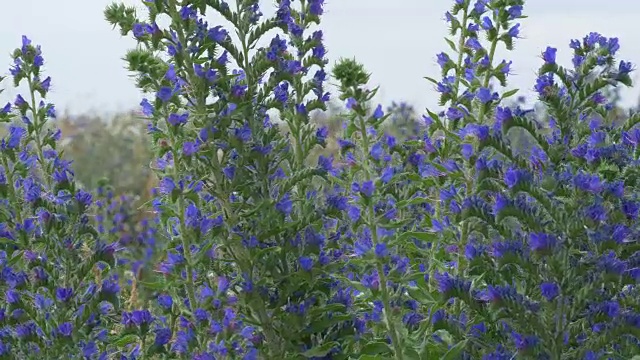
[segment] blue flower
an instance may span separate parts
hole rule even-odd
[[[531,180],[530,174],[525,170],[518,169],[511,167],[507,169],[504,175],[504,181],[508,188],[512,188],[516,186],[521,183],[526,182]]]
[[[173,94],[173,90],[169,87],[164,86],[166,87],[161,87],[156,94],[157,98],[164,102],[167,102],[172,98]]]
[[[171,341],[172,334],[171,330],[167,328],[159,328],[155,330],[155,334],[154,345],[159,346],[163,346],[169,343],[170,339]]]
[[[602,303],[600,308],[602,313],[606,314],[609,318],[613,318],[617,317],[620,313],[620,304],[616,301],[607,301],[607,302]]]
[[[197,152],[199,148],[198,143],[192,141],[188,141],[183,143],[183,154],[188,157],[189,157],[196,153]]]
[[[208,37],[212,40],[218,43],[222,43],[226,40],[228,36],[228,32],[220,26],[219,25],[209,29],[208,33]]]
[[[450,275],[446,272],[442,273],[437,272],[433,275],[438,285],[438,291],[443,294],[449,295],[455,292],[464,292],[468,293],[470,290],[471,282],[458,277],[454,277]]]
[[[157,301],[159,305],[163,308],[167,310],[171,309],[173,305],[173,299],[170,295],[164,294],[162,294],[158,296]]]
[[[450,60],[449,56],[445,53],[439,53],[437,56],[437,62],[441,68],[445,68],[444,67]]]
[[[65,322],[65,323],[60,324],[57,329],[57,333],[64,337],[70,337],[72,333],[73,329],[73,325],[69,322]]]
[[[522,16],[522,14],[523,6],[519,5],[516,5],[509,7],[507,11],[509,15],[509,20],[513,20]]]
[[[478,99],[479,100],[484,104],[486,104],[490,102],[495,99],[490,89],[483,87],[482,87],[477,91],[476,95]]]
[[[473,145],[469,144],[462,144],[461,147],[461,152],[464,158],[468,160],[470,159],[474,152]]]
[[[490,30],[494,27],[492,22],[490,18],[486,16],[482,18],[482,20],[481,25],[484,30]]]
[[[557,49],[552,47],[547,47],[545,51],[543,52],[542,57],[546,64],[555,64],[556,62],[556,57]]]
[[[311,270],[313,266],[313,261],[311,258],[304,256],[303,256],[299,258],[299,263],[302,269],[306,271],[311,271]]]
[[[61,302],[68,302],[72,297],[74,293],[73,288],[68,287],[70,288],[57,288],[56,291],[56,298]]]
[[[377,120],[381,119],[384,115],[384,113],[382,109],[382,106],[379,104],[376,108],[372,116],[373,116],[373,118]]]
[[[375,255],[380,258],[382,258],[388,256],[389,254],[386,243],[377,243],[375,247]]]
[[[372,180],[368,180],[363,182],[361,186],[359,188],[360,193],[364,195],[364,196],[368,198],[372,196],[375,189],[375,185]]]
[[[633,69],[633,65],[629,62],[624,61],[620,61],[619,65],[618,72],[620,75],[624,75],[630,73]]]
[[[243,126],[240,128],[235,128],[234,131],[234,136],[239,140],[243,142],[247,142],[251,140],[252,138],[252,132],[250,127],[248,123],[246,121]]]
[[[361,211],[360,208],[354,205],[350,205],[348,208],[347,213],[351,221],[355,222],[359,220],[361,215]]]
[[[447,118],[452,121],[458,120],[464,117],[465,116],[463,112],[459,109],[454,107],[449,107],[446,113]]]
[[[325,126],[322,127],[316,130],[316,141],[320,144],[322,145],[326,143],[326,140],[329,134],[329,131],[327,127]]]
[[[167,121],[170,125],[175,126],[186,124],[189,116],[189,113],[177,114],[173,113],[168,116],[168,117]]]
[[[525,352],[532,349],[537,345],[539,341],[537,337],[533,336],[524,336],[514,331],[511,333],[515,346],[518,351]]]
[[[548,94],[549,88],[553,87],[554,83],[554,78],[553,74],[549,73],[550,74],[544,74],[537,78],[535,88],[536,92],[541,96],[547,96]]]
[[[507,35],[511,37],[512,38],[517,38],[519,35],[520,28],[520,24],[518,23],[512,27],[508,30]]]
[[[553,282],[544,282],[540,285],[540,289],[543,296],[549,301],[551,301],[559,295],[560,290],[557,284]]]
[[[558,240],[552,235],[544,233],[533,233],[529,235],[529,243],[531,250],[536,252],[547,253],[551,251],[555,246]]]
[[[276,205],[277,210],[285,215],[289,215],[291,213],[293,206],[293,202],[291,201],[289,193],[286,193],[280,200]]]

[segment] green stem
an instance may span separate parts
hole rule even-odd
[[[468,221],[464,221],[462,227],[460,245],[458,249],[458,253],[457,274],[459,275],[463,272],[466,265],[465,263],[464,250],[468,242],[469,230],[469,225]],[[489,53],[489,60],[488,64],[489,68],[487,69],[482,82],[482,86],[486,88],[488,86],[492,76],[493,66],[492,66],[495,53],[497,48],[498,40],[493,40]],[[475,168],[474,164],[470,164],[467,168],[466,181],[465,198],[468,198],[472,194],[473,188],[473,182],[475,175]],[[485,111],[486,106],[483,103],[478,113],[477,122],[481,124],[484,123]],[[458,306],[460,306],[460,302],[457,302]]]
[[[456,62],[456,77],[453,88],[455,95],[453,103],[457,102],[458,97],[459,93],[460,80],[463,75],[462,69],[462,65],[464,57],[464,50],[466,39],[465,33],[467,28],[468,16],[468,11],[466,7],[463,10],[463,15],[460,39],[459,39],[457,51],[458,51],[458,58]],[[448,130],[451,124],[448,122],[445,125]]]
[[[187,235],[187,230],[185,226],[185,203],[183,195],[181,194],[177,197],[178,205],[178,210],[180,239],[182,245],[186,263],[187,274],[186,289],[192,310],[194,310],[197,305],[195,297],[195,286],[193,280],[193,261],[191,251],[191,245],[189,237]],[[174,158],[173,174],[174,181],[178,182],[180,178],[180,156],[177,151],[176,146],[177,141],[173,135],[170,135],[171,139]]]
[[[183,249],[186,265],[187,274],[186,289],[192,311],[196,309],[195,285],[193,279],[193,261],[191,251],[191,245],[185,225],[185,210],[186,208],[183,194],[180,194],[177,199],[178,203],[178,210],[180,238]],[[173,133],[173,129],[169,130],[174,163],[173,170],[173,181],[178,182],[180,178],[181,156],[178,151],[177,140]],[[182,25],[181,21],[175,21],[176,28],[176,32],[183,49],[187,49],[187,42]],[[187,51],[183,50],[182,54],[187,66],[187,71],[190,76],[194,72],[191,56]],[[176,9],[176,1],[172,0],[169,7],[173,16],[179,19]]]
[[[50,178],[48,173],[44,155],[43,150],[42,140],[40,137],[40,131],[44,124],[40,124],[39,120],[38,111],[36,107],[36,91],[30,75],[27,79],[31,99],[31,110],[33,119],[34,133],[34,141],[35,141],[38,158],[38,162],[41,164],[42,170],[42,176],[48,191],[52,191]]]
[[[392,312],[390,301],[389,290],[387,286],[387,278],[384,272],[383,264],[378,260],[376,260],[376,268],[378,272],[385,316],[385,320],[392,342],[396,359],[400,360],[404,360],[404,356],[402,350],[395,323],[391,316]],[[361,134],[363,139],[363,166],[367,180],[372,180],[369,168],[369,152],[370,146],[365,123],[364,118],[358,115]],[[375,212],[373,204],[369,201],[367,206],[368,208],[368,224],[371,229],[373,244],[375,248],[379,241],[377,234],[377,229],[375,225]]]

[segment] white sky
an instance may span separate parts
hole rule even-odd
[[[133,40],[121,37],[118,31],[111,28],[103,18],[103,9],[112,1],[106,0],[24,0],[20,1],[0,0],[2,11],[0,15],[0,53],[7,55],[0,59],[0,73],[7,73],[10,63],[9,52],[21,44],[21,34],[26,34],[36,43],[42,45],[46,62],[46,71],[53,79],[53,91],[50,98],[60,110],[67,110],[75,114],[86,112],[109,113],[137,108],[141,98],[127,72],[121,59],[127,49],[134,46]],[[386,104],[394,100],[406,100],[420,109],[425,107],[436,108],[437,94],[423,76],[439,77],[434,55],[447,48],[443,38],[447,29],[443,19],[444,12],[449,9],[453,0],[326,0],[323,29],[331,63],[340,57],[356,57],[372,74],[372,85],[381,85],[380,101]],[[530,18],[522,20],[521,38],[516,44],[516,50],[508,55],[514,63],[510,86],[520,88],[523,95],[531,94],[537,68],[540,64],[539,54],[548,44],[558,48],[558,60],[570,66],[569,40],[573,38],[581,38],[590,31],[597,31],[606,36],[618,36],[622,47],[618,57],[640,65],[640,35],[636,22],[640,16],[640,0],[609,0],[604,3],[600,0],[529,0],[525,6],[525,14]],[[626,104],[635,104],[638,90],[626,90],[623,97]],[[271,13],[272,0],[261,1],[265,14]],[[0,96],[2,102],[16,95],[14,90]],[[140,3],[135,0],[126,0],[127,3]]]

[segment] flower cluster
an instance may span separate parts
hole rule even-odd
[[[56,149],[60,134],[50,124],[56,108],[45,101],[52,79],[43,76],[42,50],[25,37],[22,46],[14,51],[11,72],[15,86],[26,83],[29,93],[0,109],[0,120],[7,123],[8,133],[0,142],[0,290],[0,358],[159,359],[427,359],[576,359],[629,358],[638,352],[640,321],[639,178],[640,114],[620,117],[610,96],[613,86],[630,84],[631,63],[616,60],[619,41],[594,32],[569,44],[574,53],[572,68],[556,63],[556,48],[549,47],[540,54],[543,62],[535,86],[541,105],[536,111],[506,104],[518,90],[505,90],[512,62],[496,58],[499,46],[511,50],[519,34],[524,0],[457,0],[445,17],[450,27],[449,52],[437,54],[442,80],[430,79],[440,96],[441,112],[428,111],[419,121],[408,104],[371,105],[378,88],[368,88],[370,76],[356,60],[339,60],[330,72],[339,87],[337,98],[344,103],[344,125],[336,154],[310,161],[313,150],[327,146],[329,130],[313,124],[312,113],[325,110],[331,97],[325,88],[327,59],[320,26],[324,0],[277,0],[272,17],[264,15],[257,0],[205,1],[144,0],[144,18],[132,7],[116,3],[105,9],[105,18],[125,35],[132,34],[139,46],[124,57],[145,97],[140,103],[155,156],[151,167],[159,180],[144,218],[136,217],[127,197],[117,197],[104,182],[94,192],[77,185],[71,165]],[[211,11],[226,19],[226,25],[209,24]]]

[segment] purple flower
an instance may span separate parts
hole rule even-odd
[[[522,16],[522,14],[523,6],[519,5],[514,5],[516,6],[511,6],[507,11],[509,15],[509,20],[513,20]]]
[[[445,53],[441,53],[437,55],[437,62],[442,69],[450,60],[449,56]]]
[[[289,215],[291,213],[293,206],[289,193],[286,193],[280,200],[276,205],[276,209],[285,215]]]
[[[92,203],[92,194],[83,190],[79,190],[75,197],[77,201],[81,204],[86,207],[90,206]]]
[[[361,186],[359,188],[361,194],[368,198],[372,196],[375,189],[375,184],[370,180],[366,180],[368,181],[363,182]]]
[[[318,144],[322,145],[326,143],[326,140],[329,134],[329,131],[327,127],[325,126],[322,127],[316,130],[316,140],[318,143]]]
[[[71,298],[73,295],[73,288],[60,288],[56,289],[56,298],[61,302],[68,302]]]
[[[373,118],[377,120],[381,119],[384,115],[384,113],[381,105],[378,105],[375,110],[373,114]]]
[[[306,271],[311,271],[311,270],[313,266],[313,261],[311,258],[304,256],[303,256],[299,258],[299,263],[302,269]]]
[[[189,113],[177,114],[173,113],[171,114],[170,114],[167,120],[170,125],[175,126],[186,124],[189,116]]]
[[[486,16],[482,18],[482,20],[481,25],[484,30],[490,30],[494,27],[492,22],[490,18]]]
[[[228,32],[220,26],[219,25],[212,28],[208,31],[208,37],[212,40],[218,43],[222,43],[226,40],[228,36]]]
[[[512,336],[515,346],[518,351],[525,352],[535,347],[538,343],[537,337],[533,336],[524,336],[516,332],[512,332]]]
[[[537,252],[547,253],[552,250],[555,246],[557,242],[556,237],[552,235],[544,233],[532,233],[529,237],[529,244],[532,251]]]
[[[519,35],[520,28],[520,24],[518,23],[509,29],[507,34],[512,38],[517,38]]]
[[[389,254],[387,247],[388,246],[384,243],[377,243],[375,247],[375,255],[380,258],[382,258],[388,256]]]
[[[161,87],[156,94],[157,98],[158,98],[164,102],[168,102],[171,98],[173,95],[173,91],[171,88],[164,86],[166,87]]]
[[[631,72],[633,69],[632,63],[624,61],[620,61],[619,66],[618,73],[621,75],[627,74]]]
[[[20,295],[17,291],[13,290],[7,290],[5,293],[5,298],[8,304],[15,304],[19,302],[20,300]]]
[[[239,140],[242,142],[249,142],[252,138],[252,133],[251,128],[250,128],[248,123],[244,122],[246,123],[240,128],[235,128],[234,131],[234,136]]]
[[[461,152],[464,158],[468,160],[469,160],[473,153],[474,152],[473,145],[469,144],[462,144],[461,147]]]
[[[164,177],[159,183],[159,189],[160,193],[165,194],[169,194],[173,192],[176,188],[175,182],[171,178],[167,177]]]
[[[155,334],[154,345],[158,346],[162,346],[168,344],[171,339],[172,335],[172,333],[170,329],[166,328],[160,328],[155,330]]]
[[[553,74],[549,73],[550,74],[544,74],[537,78],[535,88],[536,91],[540,96],[544,96],[548,95],[548,89],[554,85],[554,79]]]
[[[73,329],[73,325],[69,322],[65,322],[58,326],[57,332],[62,336],[66,337],[70,337],[72,333]]]
[[[443,294],[450,295],[455,292],[464,292],[468,293],[470,290],[471,284],[472,283],[468,281],[461,278],[451,276],[447,272],[443,273],[435,272],[434,277],[438,285],[438,291]]]
[[[158,296],[157,301],[160,306],[167,310],[171,309],[173,305],[173,300],[171,296],[166,294],[162,294]]]
[[[552,47],[547,47],[545,51],[543,52],[542,57],[546,64],[555,64],[556,62],[556,57],[557,49]]]
[[[617,317],[620,313],[621,308],[619,303],[615,301],[608,301],[601,304],[600,308],[601,312],[607,315],[608,317],[613,318]]]
[[[186,156],[191,156],[197,152],[199,148],[198,144],[196,142],[188,141],[190,142],[185,142],[183,145],[183,154]]]
[[[494,97],[490,90],[490,89],[482,87],[477,92],[476,97],[484,104],[486,104],[494,100]]]
[[[464,113],[459,109],[454,107],[449,107],[446,113],[447,118],[452,121],[458,120],[464,117]]]
[[[559,295],[560,290],[557,284],[552,282],[545,282],[540,285],[541,292],[544,297],[549,301],[551,301]]]
[[[531,180],[530,174],[526,170],[516,169],[511,167],[504,173],[504,181],[508,188],[512,188],[521,183]]]

